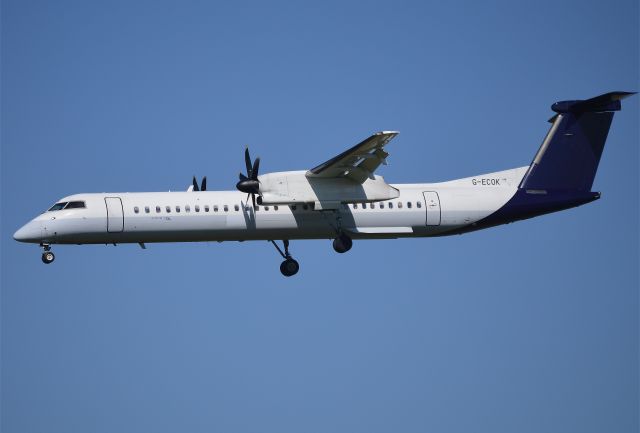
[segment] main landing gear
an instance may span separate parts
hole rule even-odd
[[[289,240],[283,240],[284,253],[280,248],[272,239],[271,242],[280,254],[284,259],[280,266],[280,270],[283,275],[287,277],[293,276],[297,273],[299,269],[299,265],[297,261],[293,259],[288,249],[289,245]]]
[[[289,251],[289,240],[283,240],[284,249],[284,253],[274,240],[268,241],[271,242],[284,260],[280,266],[280,270],[283,275],[287,277],[295,275],[299,270],[299,263],[294,259],[292,257]],[[353,242],[349,236],[341,232],[333,241],[333,247],[336,252],[340,253],[344,253],[348,251],[352,248]]]
[[[340,253],[344,253],[348,251],[352,248],[353,243],[351,238],[343,233],[333,240],[333,247],[336,252]]]
[[[351,238],[347,234],[343,232],[342,227],[342,220],[340,212],[335,213],[336,222],[336,226],[334,227],[337,237],[333,241],[333,249],[338,253],[344,253],[348,251],[352,248],[353,243]]]
[[[55,259],[55,255],[54,254],[51,250],[51,248],[49,244],[41,244],[42,248],[43,248],[42,259],[43,263],[48,264],[52,263]]]

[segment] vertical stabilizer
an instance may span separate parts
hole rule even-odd
[[[551,107],[557,114],[551,119],[552,125],[519,188],[534,191],[561,190],[590,192],[614,114],[621,109],[621,100],[633,94],[628,92],[611,92],[588,100],[555,102]]]

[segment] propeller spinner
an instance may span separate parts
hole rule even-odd
[[[248,147],[245,150],[245,162],[247,174],[239,173],[239,181],[236,185],[236,187],[239,191],[244,192],[251,196],[252,201],[254,208],[256,205],[255,195],[260,194],[259,187],[260,182],[258,179],[260,161],[260,157],[256,158],[252,165]]]

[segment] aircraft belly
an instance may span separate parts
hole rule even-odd
[[[309,212],[303,217],[289,213],[256,214],[252,211],[229,215],[215,215],[145,216],[125,217],[125,228],[123,232],[110,233],[105,230],[104,218],[96,219],[91,227],[82,225],[69,221],[68,226],[74,228],[65,236],[56,238],[56,243],[113,243],[162,242],[183,242],[240,240],[324,238],[333,237],[335,232],[327,220],[316,212]]]

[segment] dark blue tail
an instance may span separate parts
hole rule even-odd
[[[628,92],[612,92],[586,100],[555,102],[551,108],[557,113],[550,121],[552,125],[549,131],[521,183],[520,188],[529,191],[571,191],[590,192],[592,186],[614,113],[621,109],[621,100],[633,94]]]
[[[588,100],[556,102],[551,108],[557,113],[550,121],[552,125],[528,170],[512,198],[494,213],[470,226],[467,226],[447,234],[463,233],[534,217],[575,207],[600,199],[600,192],[590,192],[614,113],[621,109],[621,100],[635,93],[621,92],[612,92]]]

